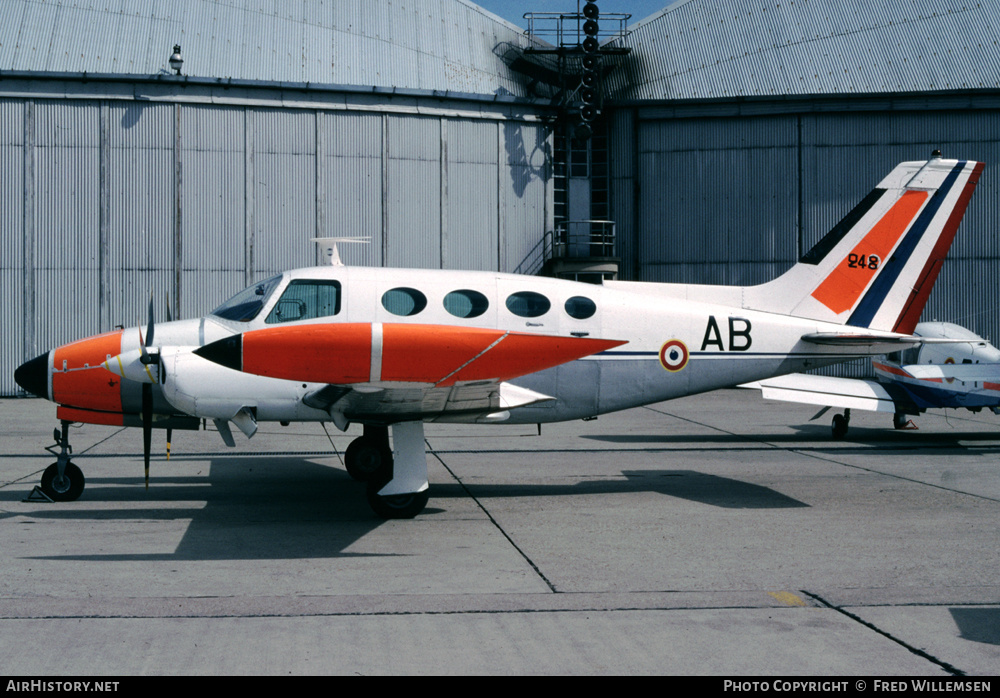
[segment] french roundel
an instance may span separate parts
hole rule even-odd
[[[682,341],[674,339],[667,342],[662,346],[659,354],[660,362],[667,371],[674,372],[679,371],[685,367],[689,359],[689,352],[687,347]]]

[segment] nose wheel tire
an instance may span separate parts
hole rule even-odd
[[[64,474],[61,478],[58,472],[58,463],[53,463],[47,467],[42,476],[40,485],[43,492],[54,501],[63,502],[76,501],[81,495],[85,486],[85,479],[81,470],[71,462],[66,462]]]

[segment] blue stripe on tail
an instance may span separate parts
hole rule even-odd
[[[945,180],[887,261],[883,263],[883,268],[850,317],[846,325],[868,328],[912,255],[917,245],[961,172],[965,167],[968,161],[960,161],[956,167],[949,173]]]

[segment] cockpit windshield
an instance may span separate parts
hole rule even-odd
[[[249,322],[257,316],[282,278],[280,274],[255,284],[240,292],[212,311],[212,315],[225,319],[241,322]]]

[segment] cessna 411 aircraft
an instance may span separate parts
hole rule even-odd
[[[367,483],[369,504],[383,518],[407,518],[420,513],[429,499],[423,422],[536,423],[578,419],[918,345],[921,340],[911,336],[983,167],[982,163],[942,159],[936,151],[930,160],[901,163],[793,268],[768,284],[750,287],[618,282],[595,286],[571,281],[488,272],[362,268],[331,266],[290,271],[253,284],[203,318],[154,324],[151,309],[148,327],[113,331],[53,349],[18,367],[15,378],[25,390],[57,402],[59,458],[43,474],[41,489],[53,499],[73,500],[83,492],[83,472],[69,461],[67,427],[70,422],[142,426],[147,477],[151,428],[178,428],[211,418],[227,443],[233,444],[230,422],[249,438],[260,421],[331,421],[341,429],[360,422],[364,431],[344,453],[349,474]]]
[[[893,413],[893,424],[896,429],[906,429],[909,415],[918,415],[931,408],[964,408],[974,412],[987,408],[1000,415],[1000,350],[968,329],[951,323],[925,322],[917,325],[913,334],[925,339],[925,343],[871,359],[877,380],[853,379],[795,373],[746,384],[740,387],[760,389],[765,399],[826,406],[812,418],[817,419],[831,407],[845,408],[844,414],[834,414],[832,428],[834,438],[842,438],[847,435],[851,408]]]

